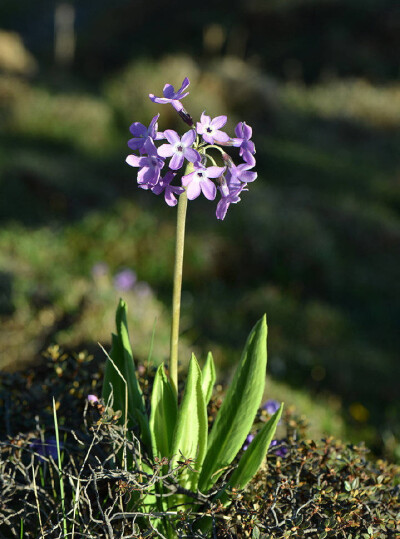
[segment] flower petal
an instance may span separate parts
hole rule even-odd
[[[168,205],[172,207],[176,205],[178,201],[177,200],[172,189],[170,188],[166,188],[165,193],[165,200]]]
[[[189,174],[182,177],[182,184],[185,188],[186,187],[193,181],[194,176],[196,172],[196,171],[190,173]]]
[[[211,122],[211,117],[205,114],[205,111],[203,111],[201,115],[201,119],[200,120],[203,125],[209,125]]]
[[[193,163],[195,163],[201,159],[200,154],[195,150],[191,148],[186,148],[184,155],[187,160]]]
[[[147,134],[147,129],[142,123],[138,122],[134,122],[130,127],[129,129],[132,134],[136,137],[142,136],[146,136]]]
[[[184,161],[184,157],[182,153],[174,153],[169,164],[169,167],[173,170],[177,170],[182,167]]]
[[[136,167],[141,166],[140,163],[140,157],[133,155],[128,155],[126,159],[126,163],[129,165],[133,167]]]
[[[252,128],[249,126],[244,122],[243,123],[243,138],[247,139],[248,141],[252,136]]]
[[[247,152],[243,156],[245,161],[246,161],[248,169],[254,167],[256,163],[256,161],[254,157],[251,153]]]
[[[205,133],[203,133],[202,136],[204,140],[205,141],[210,144],[214,144],[214,139],[212,135]]]
[[[135,151],[139,149],[144,145],[145,139],[141,138],[132,138],[127,142],[128,147]]]
[[[170,157],[172,156],[174,152],[173,147],[171,144],[162,144],[157,150],[159,156],[166,158],[166,157]]]
[[[230,138],[229,135],[222,131],[218,130],[217,130],[213,133],[213,137],[215,141],[220,142],[228,142]]]
[[[206,168],[206,174],[207,178],[217,178],[223,174],[225,170],[226,167],[222,167],[213,166]]]
[[[177,94],[181,94],[190,84],[190,82],[188,78],[186,76],[182,83],[181,87],[177,92]],[[185,96],[180,95],[180,99],[181,98]],[[186,96],[188,94],[187,92]]]
[[[197,126],[196,127],[197,133],[201,135],[202,134],[203,134],[204,125],[200,122],[197,122]]]
[[[213,129],[219,129],[225,125],[227,121],[227,116],[222,115],[214,118],[211,122],[211,126],[215,128]]]
[[[149,97],[152,102],[162,104],[170,103],[171,101],[171,99],[165,98],[160,98],[153,95],[155,94],[149,94]]]
[[[179,100],[175,99],[171,101],[171,104],[177,112],[184,110],[184,108],[182,104]],[[182,97],[184,97],[183,95]]]
[[[182,136],[181,141],[186,147],[192,146],[196,137],[196,133],[194,129],[191,129]]]
[[[147,132],[152,139],[156,138],[157,134],[158,124],[157,124],[160,114],[157,114],[157,115],[153,117],[149,125]]]
[[[157,149],[154,144],[153,140],[149,137],[148,136],[143,146],[144,149],[146,153],[151,156],[157,156]]]
[[[217,219],[222,220],[225,218],[228,209],[230,204],[229,200],[222,198],[218,203],[216,211],[216,215]]]
[[[189,200],[193,200],[199,196],[201,192],[200,182],[196,179],[193,179],[189,184],[187,188],[187,196]],[[182,181],[183,183],[183,179],[182,177]]]
[[[164,135],[170,144],[175,144],[180,142],[180,138],[177,132],[173,130],[169,129],[165,131],[164,130]]]
[[[163,89],[163,93],[164,97],[169,99],[173,99],[175,92],[174,87],[170,84],[165,84],[164,88]]]
[[[214,200],[216,196],[216,187],[214,183],[210,180],[208,179],[204,179],[200,181],[200,186],[203,193],[205,197],[209,200]]]
[[[257,173],[253,171],[243,171],[238,174],[238,176],[239,180],[246,183],[251,182],[253,182],[257,177]]]

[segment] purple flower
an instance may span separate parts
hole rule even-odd
[[[170,184],[173,179],[175,175],[170,169],[162,179],[161,177],[159,181],[152,189],[153,192],[158,195],[164,191],[164,195],[166,203],[171,207],[175,206],[178,202],[175,195],[183,193],[186,190],[182,187],[178,186],[171,186]]]
[[[242,448],[244,451],[247,450],[250,444],[254,438],[255,436],[252,434],[250,434],[247,436]]]
[[[163,97],[162,98],[154,96],[154,94],[149,94],[149,99],[155,103],[163,104],[169,103],[179,112],[183,110],[183,106],[180,102],[180,100],[187,96],[190,92],[184,92],[190,83],[189,79],[186,77],[183,82],[181,87],[176,93],[174,87],[170,84],[166,84],[163,89]]]
[[[196,133],[194,129],[187,132],[180,138],[178,134],[173,130],[166,130],[164,133],[165,138],[168,140],[169,144],[163,144],[158,149],[158,155],[164,158],[173,156],[168,166],[173,170],[177,170],[182,167],[185,158],[192,163],[199,161],[200,157],[199,153],[191,147],[193,144],[196,137]]]
[[[55,437],[49,437],[47,440],[43,441],[40,439],[34,439],[30,444],[30,449],[39,455],[39,460],[43,461],[47,458],[52,457],[56,461],[58,460],[57,445]],[[60,442],[60,449],[64,448],[62,442]]]
[[[235,204],[241,200],[239,194],[243,191],[248,189],[244,188],[245,184],[241,184],[241,187],[237,189],[230,192],[228,196],[222,197],[217,206],[216,215],[217,219],[222,220],[225,218],[228,209],[231,204]]]
[[[231,140],[233,146],[240,147],[239,155],[243,157],[246,162],[251,162],[252,155],[255,154],[255,145],[250,139],[252,135],[252,128],[244,122],[239,122],[235,129],[235,133],[237,138]]]
[[[130,269],[124,269],[116,274],[113,281],[114,282],[114,286],[117,290],[124,291],[130,290],[136,282],[137,278],[136,273]]]
[[[257,177],[257,173],[249,170],[253,165],[244,163],[237,166],[233,164],[232,166],[228,168],[227,175],[227,182],[231,191],[239,189],[243,183],[246,184],[249,182],[253,182]]]
[[[147,138],[142,149],[149,155],[140,157],[134,155],[130,155],[126,158],[126,162],[131,166],[136,167],[141,167],[138,173],[138,182],[139,186],[145,189],[150,188],[156,184],[160,176],[160,172],[165,162],[158,156],[156,148],[151,138]]]
[[[91,404],[95,404],[99,402],[99,400],[97,396],[93,394],[89,394],[87,397],[88,402]]]
[[[134,137],[128,141],[128,147],[135,151],[138,150],[142,151],[147,138],[149,137],[154,140],[159,140],[163,138],[163,134],[157,132],[158,126],[157,122],[160,114],[156,114],[151,121],[149,126],[147,129],[141,122],[135,122],[130,126],[130,130]]]
[[[225,170],[225,167],[220,167],[212,166],[207,168],[198,162],[195,166],[195,170],[191,173],[182,177],[182,185],[187,187],[187,196],[190,201],[196,198],[200,195],[201,191],[208,200],[214,200],[216,195],[216,187],[210,178],[214,179],[220,177]]]
[[[223,175],[216,180],[217,186],[220,192],[222,197],[226,197],[230,194],[230,190],[225,176]]]
[[[273,450],[276,455],[280,457],[285,457],[288,452],[288,448],[284,446],[284,442],[281,440],[277,440],[275,439],[271,441],[270,448],[277,448]]]
[[[197,130],[198,134],[202,135],[203,139],[210,144],[214,144],[216,142],[228,142],[230,139],[228,135],[224,132],[219,129],[226,124],[227,120],[227,116],[219,116],[212,119],[203,112],[201,116],[201,121],[197,123]]]
[[[270,415],[272,415],[278,411],[280,407],[280,403],[277,400],[271,399],[268,400],[260,407],[264,410]]]

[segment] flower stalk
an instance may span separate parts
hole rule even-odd
[[[170,378],[171,384],[177,396],[178,393],[178,356],[179,336],[180,318],[181,296],[183,268],[184,247],[187,206],[187,195],[186,190],[179,197],[177,212],[176,241],[175,252],[175,260],[173,284],[172,311],[171,337],[170,344]],[[186,167],[185,175],[193,171],[193,164],[189,162]]]

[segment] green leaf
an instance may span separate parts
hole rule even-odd
[[[182,401],[178,411],[178,416],[173,438],[172,449],[173,458],[172,462],[175,466],[178,461],[182,459],[182,454],[184,459],[193,459],[193,464],[190,466],[196,471],[192,472],[188,469],[182,473],[180,483],[182,487],[196,491],[200,469],[204,459],[207,445],[208,424],[206,406],[202,389],[202,385],[201,372],[196,358],[193,353],[189,364],[189,368],[185,390]]]
[[[116,322],[117,332],[122,350],[124,362],[124,370],[123,374],[126,374],[126,379],[128,384],[129,406],[130,409],[136,408],[144,412],[145,412],[144,402],[142,392],[139,386],[136,375],[132,351],[130,343],[127,322],[127,304],[121,299],[116,312]]]
[[[262,428],[255,437],[241,458],[237,467],[232,474],[228,482],[228,486],[232,488],[234,487],[240,490],[244,488],[257,472],[265,458],[269,447],[274,435],[283,410],[283,402],[279,409]]]
[[[202,387],[204,395],[206,405],[208,404],[211,398],[213,389],[216,379],[215,367],[213,357],[209,351],[206,361],[202,370]]]
[[[112,393],[113,397],[113,406],[114,410],[120,410],[123,412],[119,423],[124,424],[126,413],[128,420],[128,429],[139,423],[137,417],[139,411],[143,421],[144,430],[142,433],[144,442],[150,442],[147,417],[142,393],[138,383],[129,337],[127,322],[127,307],[124,301],[120,300],[116,313],[116,321],[117,335],[112,334],[112,347],[106,363],[102,396],[106,403]]]
[[[264,316],[255,326],[249,336],[233,380],[227,392],[212,429],[209,438],[207,451],[200,477],[199,488],[202,492],[207,492],[224,470],[233,460],[242,446],[255,418],[264,391],[267,356],[266,344],[267,334],[266,316]]]
[[[171,458],[172,440],[177,417],[177,407],[176,396],[165,373],[163,364],[161,364],[157,370],[153,385],[151,401],[150,428],[152,442],[153,456]]]
[[[109,357],[113,360],[115,365],[113,365],[109,358],[106,362],[103,384],[102,397],[107,405],[112,394],[112,403],[113,409],[122,411],[121,422],[123,423],[125,416],[125,397],[127,390],[127,384],[125,381],[122,373],[123,369],[123,355],[118,337],[114,334],[112,334],[112,345]],[[121,374],[117,371],[119,370]]]

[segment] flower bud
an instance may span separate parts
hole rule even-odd
[[[219,189],[223,197],[225,197],[229,195],[229,188],[227,184],[226,179],[224,175],[222,175],[216,179],[216,182]]]
[[[232,167],[233,165],[234,164],[232,159],[227,153],[223,152],[222,155],[223,160],[225,165],[229,167]]]
[[[179,115],[185,123],[191,127],[193,126],[193,120],[189,113],[183,108],[177,111]]]

